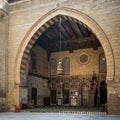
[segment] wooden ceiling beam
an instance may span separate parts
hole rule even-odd
[[[70,22],[68,20],[67,22],[75,35],[75,37],[76,39],[78,35],[77,35]]]
[[[68,17],[66,16],[61,16],[62,20],[66,20],[63,22],[61,23],[63,24],[61,24],[66,31],[66,32],[69,36],[69,38],[73,39],[77,38],[76,37],[73,31],[67,21],[68,21]]]
[[[61,32],[61,37],[65,40],[67,39],[63,32]],[[58,27],[55,23],[54,25],[55,29],[58,34],[60,31],[59,32]]]
[[[58,16],[58,19],[61,17],[62,20],[61,21],[60,29],[62,30],[63,28],[65,32],[62,33],[66,34],[69,38],[66,39],[71,39],[69,32],[66,30],[66,28],[63,23],[64,23],[63,20],[67,21],[62,17],[63,16]]]
[[[85,37],[76,39],[72,39],[64,41],[61,41],[62,44],[65,44],[67,42],[72,41],[72,43],[80,43],[85,41],[96,40],[96,38],[94,34],[92,34],[88,37]],[[55,42],[51,44],[53,44],[53,45],[58,43],[59,42]]]
[[[66,39],[71,39],[72,38],[70,34],[67,30],[65,26],[62,24],[61,23],[61,27],[65,30],[66,35],[67,33],[68,38]]]
[[[58,29],[60,28],[56,27],[56,24],[59,24],[58,22],[59,22],[59,20],[57,16],[53,18],[46,23],[50,26],[53,25],[52,27],[53,29],[51,29],[53,31],[53,33],[55,33],[56,37],[58,37],[59,40],[59,30]],[[66,38],[62,35],[62,39],[64,39],[65,40]],[[54,24],[54,25],[53,24]],[[49,31],[48,31],[49,32]]]
[[[85,37],[85,35],[82,28],[81,29],[82,24],[81,26],[78,22],[77,25],[79,29],[80,30],[83,37]]]
[[[70,27],[70,25],[66,22],[68,21],[65,21],[63,26],[66,27],[64,26],[68,26],[65,28],[67,32],[69,35],[70,41],[69,48],[69,52],[72,53],[73,53],[73,46],[72,48],[73,41],[76,37],[73,31]]]

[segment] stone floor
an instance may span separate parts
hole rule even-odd
[[[15,112],[17,113],[13,112],[0,112],[0,120],[120,120],[120,115],[94,115],[78,114],[62,113],[45,113],[29,112]]]
[[[102,107],[90,107],[76,106],[41,106],[36,108],[30,109],[22,109],[25,111],[40,112],[104,112],[104,108]]]

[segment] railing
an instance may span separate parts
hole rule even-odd
[[[4,0],[0,0],[0,9],[6,12],[7,14],[9,11],[9,4]]]

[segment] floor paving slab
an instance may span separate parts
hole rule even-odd
[[[1,112],[0,115],[0,120],[120,120],[120,115],[94,115],[78,114],[62,113],[44,113],[28,112]]]

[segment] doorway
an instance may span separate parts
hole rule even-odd
[[[51,90],[51,104],[56,104],[57,103],[56,100],[56,90]]]
[[[37,105],[37,88],[32,88],[31,93],[32,98],[31,101],[34,105]]]
[[[63,104],[69,104],[69,90],[63,90]]]
[[[107,101],[107,85],[105,81],[102,81],[100,84],[100,104],[105,104]]]

